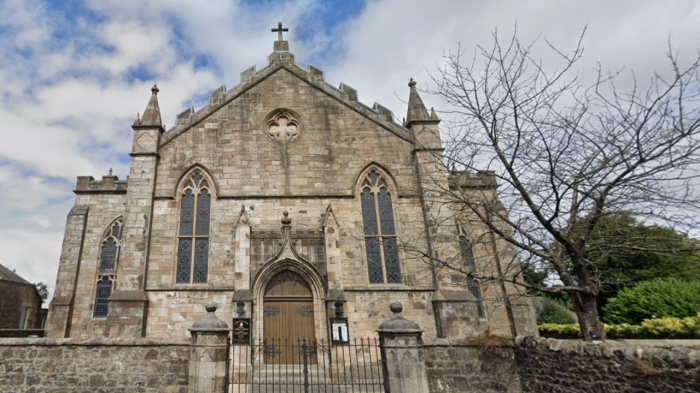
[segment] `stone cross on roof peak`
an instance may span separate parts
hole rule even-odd
[[[283,32],[287,32],[290,30],[287,28],[283,28],[283,26],[282,22],[278,22],[278,24],[277,28],[272,28],[271,31],[273,32],[277,32],[278,34],[278,41],[284,41],[283,36]]]

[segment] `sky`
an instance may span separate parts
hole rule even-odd
[[[211,0],[203,1],[181,0],[0,0],[0,187],[0,262],[31,282],[45,282],[52,292],[56,278],[66,217],[76,198],[72,192],[77,176],[90,175],[98,179],[112,168],[120,179],[127,178],[133,132],[130,126],[137,112],[144,112],[152,85],[157,82],[163,122],[168,128],[175,124],[175,115],[190,107],[201,108],[208,102],[209,93],[225,84],[229,90],[239,83],[239,73],[253,65],[263,69],[277,34],[270,31],[281,20],[290,31],[284,35],[300,68],[311,64],[325,71],[325,80],[336,87],[342,82],[357,89],[359,100],[371,107],[375,101],[392,110],[397,120],[405,116],[409,77],[413,77],[422,90],[428,90],[444,55],[459,48],[469,55],[479,45],[490,46],[495,31],[507,39],[514,33],[524,42],[550,43],[565,51],[573,48],[583,31],[584,56],[576,71],[589,76],[598,64],[605,70],[633,72],[640,78],[657,70],[668,70],[667,52],[670,42],[682,61],[694,57],[700,45],[700,1],[694,0],[431,0]],[[424,92],[423,101],[440,112],[442,99]],[[545,64],[550,53],[544,49],[540,53]]]

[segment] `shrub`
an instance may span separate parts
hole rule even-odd
[[[615,324],[604,324],[607,339],[693,339],[700,338],[700,313],[695,316],[682,318],[668,317],[645,320],[640,325],[632,325],[627,323]],[[538,326],[540,334],[545,337],[564,338],[581,338],[579,324],[542,324]]]
[[[571,324],[576,323],[576,319],[572,316],[570,311],[560,302],[553,299],[543,297],[539,299],[540,303],[539,311],[537,317],[537,324]]]
[[[641,324],[643,320],[665,317],[671,317],[682,318],[696,315],[700,310],[700,281],[683,281],[675,279],[658,279],[641,283],[633,287],[620,291],[617,296],[609,300],[604,309],[605,321],[609,323],[616,323]]]
[[[545,337],[562,338],[581,338],[580,327],[578,324],[561,324],[546,323],[538,325],[538,329],[541,336]]]

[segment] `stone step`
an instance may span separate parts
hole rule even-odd
[[[254,384],[252,385],[233,385],[231,393],[306,393],[304,385],[281,384],[258,385]],[[349,386],[329,385],[311,385],[308,389],[308,393],[384,393],[383,387],[373,386],[357,386],[353,387]]]
[[[305,393],[303,365],[291,364],[283,365],[264,365],[254,370],[252,378],[252,384],[233,384],[231,393],[264,393],[268,392],[289,393]],[[362,378],[356,378],[353,383],[342,381],[333,381],[322,366],[313,364],[308,366],[309,393],[365,393],[370,392],[383,393],[383,388],[378,381],[367,381]]]

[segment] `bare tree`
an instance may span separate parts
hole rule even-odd
[[[515,37],[503,43],[494,32],[492,47],[478,47],[474,55],[466,57],[461,50],[446,55],[446,63],[433,78],[438,87],[432,93],[438,94],[454,109],[443,159],[452,167],[453,185],[446,193],[464,214],[474,218],[517,250],[518,260],[513,266],[536,265],[551,270],[561,285],[536,288],[543,291],[567,292],[572,302],[585,340],[604,338],[604,330],[595,304],[602,284],[594,256],[604,256],[604,242],[591,240],[605,218],[611,214],[623,213],[665,225],[685,225],[684,230],[696,226],[700,204],[694,188],[700,174],[700,104],[699,56],[683,67],[672,49],[667,52],[670,68],[668,76],[657,73],[642,83],[631,76],[630,88],[620,89],[619,82],[627,73],[604,73],[599,66],[596,78],[587,84],[575,71],[583,52],[580,39],[571,52],[560,51],[545,40],[546,47],[556,58],[557,69],[552,69],[532,55],[535,43],[524,45]],[[499,185],[496,191],[455,186],[461,177],[484,170],[492,171]],[[641,240],[624,243],[630,247],[641,248],[645,246]]]

